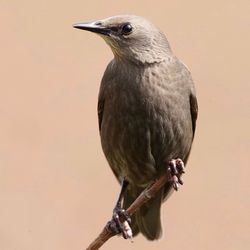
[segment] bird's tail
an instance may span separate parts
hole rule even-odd
[[[155,240],[161,237],[161,231],[160,210],[162,199],[162,191],[160,191],[152,198],[139,209],[136,212],[132,217],[131,220],[131,225],[133,233],[134,237],[135,236],[140,232],[149,240]],[[131,203],[135,200],[140,193],[141,192],[136,192],[136,196],[134,191],[132,196],[130,189],[129,191],[125,193],[124,200],[124,208],[128,208]]]

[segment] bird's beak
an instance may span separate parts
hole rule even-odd
[[[111,29],[108,28],[102,25],[103,24],[99,21],[94,21],[96,22],[79,23],[73,25],[74,28],[90,31],[95,33],[104,35],[109,36],[111,32]]]

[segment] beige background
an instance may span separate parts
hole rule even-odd
[[[83,250],[91,240],[97,235],[110,216],[119,188],[108,166],[101,150],[97,124],[96,107],[99,83],[107,63],[112,57],[111,51],[101,39],[95,35],[71,28],[72,23],[124,13],[132,13],[144,16],[156,24],[166,33],[174,51],[191,69],[196,84],[200,110],[196,138],[186,174],[184,187],[164,204],[162,211],[164,235],[160,241],[150,243],[140,236],[135,238],[133,244],[118,237],[109,241],[102,249],[136,249],[209,249],[244,250],[250,249],[250,189],[249,180],[250,170],[249,163],[250,131],[250,68],[249,64],[250,28],[250,0],[172,1],[98,1],[68,1],[0,0],[0,177],[0,250]]]

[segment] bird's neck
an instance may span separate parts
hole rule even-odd
[[[115,63],[127,65],[131,65],[133,67],[149,67],[162,63],[166,61],[169,61],[169,59],[171,56],[157,57],[153,58],[151,57],[145,58],[145,56],[141,57],[139,55],[131,57],[125,57],[115,53],[113,53],[114,55],[114,59]]]
[[[168,48],[165,47],[163,50],[163,48],[159,48],[159,50],[155,49],[149,50],[151,49],[140,50],[136,50],[130,49],[129,53],[124,54],[123,55],[121,51],[114,49],[112,49],[114,56],[115,60],[118,62],[124,62],[131,63],[137,65],[144,66],[148,66],[158,64],[163,62],[166,61],[173,56],[172,51]]]

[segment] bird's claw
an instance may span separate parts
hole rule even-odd
[[[130,228],[131,223],[131,219],[130,217],[124,209],[117,208],[119,209],[114,209],[112,219],[108,224],[109,229],[116,234],[120,234],[121,233],[125,240],[126,239],[132,239],[133,236],[131,226]]]
[[[179,188],[179,184],[183,185],[183,180],[182,182],[181,176],[184,172],[185,174],[184,164],[182,160],[178,158],[179,159],[173,159],[169,161],[168,165],[168,169],[167,169],[170,176],[170,178],[173,183],[173,187],[177,192]]]

